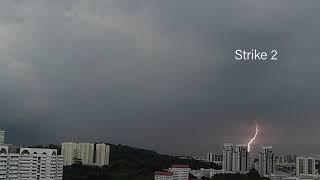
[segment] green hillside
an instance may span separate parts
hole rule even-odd
[[[206,168],[210,168],[221,169],[221,167],[215,164],[211,163],[206,163],[195,160],[190,160],[180,159],[176,157],[165,155],[161,155],[153,151],[142,149],[135,148],[127,146],[108,144],[111,146],[110,157],[110,165],[102,168],[93,167],[77,165],[69,166],[64,168],[64,180],[119,180],[152,180],[154,171],[169,168],[173,164],[190,164],[193,169]]]

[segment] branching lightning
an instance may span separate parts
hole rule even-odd
[[[257,121],[256,122],[255,134],[253,138],[252,137],[248,144],[247,147],[248,145],[248,152],[250,152],[251,145],[254,141],[257,135],[258,135],[259,129],[259,125]]]

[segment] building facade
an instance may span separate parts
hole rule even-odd
[[[168,170],[173,173],[173,179],[176,180],[188,180],[189,178],[189,173],[191,169],[189,165],[175,164],[173,164],[171,168]]]
[[[161,171],[155,171],[154,174],[154,179],[157,180],[174,180],[173,177],[173,173],[168,171],[164,171],[165,170]]]
[[[8,153],[8,146],[0,146],[0,180],[6,180],[10,179],[11,180],[62,180],[63,176],[63,157],[57,154],[57,149],[50,149],[28,148],[21,148],[19,153]]]
[[[232,165],[232,171],[234,172],[238,172],[245,173],[249,171],[249,153],[247,147],[247,145],[236,145],[233,150]]]
[[[267,176],[273,173],[274,171],[274,155],[272,150],[272,146],[263,146],[259,154],[259,174],[265,176]]]
[[[232,168],[233,156],[233,144],[227,143],[226,142],[223,146],[223,164],[222,162],[223,170],[226,172],[232,172]]]
[[[312,175],[316,174],[315,165],[315,158],[309,157],[297,157],[296,160],[296,174],[297,176],[306,175]]]
[[[191,169],[189,165],[181,164],[173,164],[168,170],[156,171],[154,173],[154,179],[157,180],[189,180],[193,178],[189,177],[189,173],[191,172]]]
[[[79,143],[78,146],[78,154],[77,158],[81,159],[82,164],[85,165],[93,165],[94,157],[94,144],[88,143]]]
[[[82,165],[98,166],[102,166],[109,165],[110,146],[105,144],[82,143],[77,143],[70,142],[66,143],[62,143],[62,147],[61,151],[64,158],[64,165],[71,165],[75,163],[80,163],[80,161]]]
[[[3,145],[5,142],[5,131],[4,130],[0,130],[0,145]]]
[[[220,164],[221,165],[223,161],[223,155],[220,153],[207,153],[207,159],[206,157],[207,162],[212,162],[218,164]]]
[[[109,165],[109,158],[110,150],[110,146],[105,144],[96,144],[95,147],[95,158],[94,163],[95,165],[100,167],[105,165]]]
[[[79,155],[78,150],[79,150],[78,148],[78,144],[76,143],[69,142],[67,143],[62,143],[61,150],[61,152],[64,158],[63,161],[64,159],[64,165],[70,165],[74,164],[76,159]]]

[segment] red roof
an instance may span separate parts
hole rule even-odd
[[[164,171],[156,171],[155,170],[154,175],[167,176],[171,176],[174,174],[172,172]]]
[[[172,168],[190,168],[190,165],[184,164],[174,164],[173,163]]]

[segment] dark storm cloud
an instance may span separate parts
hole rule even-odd
[[[105,141],[140,146],[171,153],[187,153],[217,150],[222,142],[246,143],[252,132],[253,120],[260,119],[262,128],[258,143],[277,144],[317,144],[318,130],[319,85],[318,81],[319,73],[318,47],[320,26],[318,20],[320,3],[316,1],[259,1],[247,0],[237,1],[151,0],[127,1],[108,1],[1,1],[0,6],[0,100],[1,126],[8,130],[8,140],[12,143],[26,144],[47,143],[59,143],[63,141]],[[267,50],[278,49],[280,62],[276,63],[237,63],[232,59],[236,48],[259,48]]]

